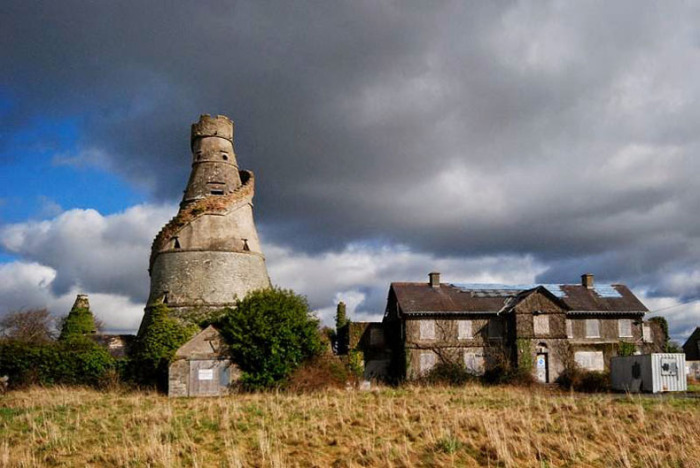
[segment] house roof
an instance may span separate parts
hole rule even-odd
[[[683,348],[686,348],[688,346],[692,346],[692,344],[696,341],[700,341],[700,327],[696,327],[683,345]]]
[[[649,311],[626,286],[618,284],[601,284],[589,289],[582,285],[566,284],[538,284],[516,285],[468,283],[440,283],[440,288],[433,288],[426,282],[413,283],[398,282],[390,284],[403,313],[411,315],[434,314],[488,314],[508,311],[518,302],[528,295],[537,291],[546,292],[557,301],[570,314],[606,314],[633,313],[642,314]]]

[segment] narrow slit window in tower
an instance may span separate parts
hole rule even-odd
[[[222,152],[222,157],[224,161],[227,161],[228,159],[228,153],[224,152]]]
[[[173,248],[176,249],[180,249],[181,247],[178,237],[174,237],[173,240]]]
[[[247,239],[242,239],[243,241],[243,250],[246,251],[250,251],[249,245],[248,244]]]
[[[224,195],[224,190],[212,190],[210,191],[211,195]]]

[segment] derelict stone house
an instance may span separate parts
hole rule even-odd
[[[232,305],[237,297],[242,298],[251,290],[270,287],[270,282],[253,218],[252,201],[254,194],[254,177],[252,172],[239,169],[233,145],[234,127],[231,120],[221,115],[214,117],[203,114],[191,130],[192,170],[177,215],[163,227],[153,241],[149,267],[151,282],[146,314],[151,305],[159,301],[167,304],[174,316],[193,317]]]
[[[216,396],[228,394],[231,383],[238,379],[239,373],[238,369],[228,357],[228,350],[220,333],[212,326],[208,326],[178,349],[169,367],[168,396],[175,397],[202,396]]]
[[[441,283],[439,273],[431,273],[426,283],[391,283],[383,322],[386,342],[392,356],[391,372],[394,377],[413,379],[428,371],[440,361],[463,362],[468,369],[477,374],[506,361],[511,364],[531,366],[533,373],[540,382],[553,382],[570,359],[587,370],[606,370],[612,356],[616,355],[620,342],[632,343],[639,351],[654,351],[653,326],[641,320],[648,310],[625,285],[594,284],[593,274],[583,275],[581,284],[545,284],[523,285]]]

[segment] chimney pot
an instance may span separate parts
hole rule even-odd
[[[594,287],[594,275],[590,273],[586,273],[581,276],[581,280],[582,286],[583,286],[589,289],[593,289]]]
[[[438,272],[433,272],[429,273],[429,285],[433,288],[439,288],[440,286],[440,273]]]

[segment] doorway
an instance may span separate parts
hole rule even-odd
[[[546,344],[540,343],[537,347],[536,361],[535,365],[536,377],[537,381],[543,383],[549,383],[549,369],[548,350]]]

